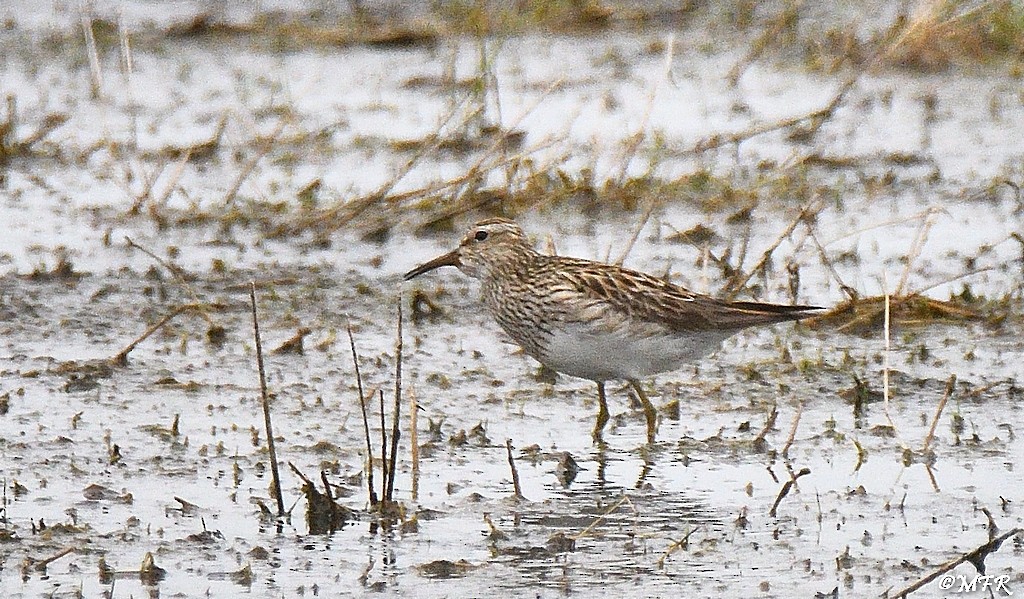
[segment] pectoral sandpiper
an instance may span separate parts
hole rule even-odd
[[[809,316],[817,307],[720,300],[694,292],[652,276],[612,265],[580,259],[542,254],[534,250],[517,224],[505,219],[495,218],[475,223],[456,249],[416,267],[403,276],[406,281],[442,266],[455,266],[465,274],[482,282],[482,297],[500,327],[532,357],[557,372],[594,381],[598,388],[599,410],[593,436],[598,442],[609,417],[604,385],[607,380],[627,380],[644,406],[649,443],[655,439],[656,411],[638,381],[646,377],[676,369],[717,349],[724,339],[747,327],[800,319]]]

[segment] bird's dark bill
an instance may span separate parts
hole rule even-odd
[[[459,251],[455,250],[427,262],[411,270],[404,275],[404,280],[409,280],[422,274],[444,266],[460,266]]]

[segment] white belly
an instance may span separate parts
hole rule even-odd
[[[634,337],[619,331],[596,333],[569,329],[554,330],[545,346],[543,356],[535,356],[548,367],[564,374],[597,381],[616,379],[641,379],[660,373],[675,370],[716,350],[724,339],[731,336],[732,332],[720,332],[682,333],[644,337]]]

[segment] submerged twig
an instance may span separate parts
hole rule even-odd
[[[273,435],[268,393],[257,310],[255,281],[250,281],[250,294],[257,362],[262,404],[274,490],[275,499],[278,507],[278,516],[283,518],[286,514],[284,506],[278,465],[276,453],[275,440]]]
[[[354,337],[352,331],[351,323],[349,321],[347,328],[356,376],[363,424],[365,436],[367,455],[366,465],[368,494],[371,507],[378,503],[378,497],[374,488],[373,479],[373,456],[366,403],[357,353],[354,341]]]

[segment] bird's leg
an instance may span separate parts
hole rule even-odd
[[[629,383],[637,394],[642,404],[647,424],[647,431],[648,443],[653,443],[655,439],[656,430],[657,412],[644,391],[638,381],[630,379]]]
[[[598,393],[599,409],[595,426],[593,433],[593,438],[596,443],[602,441],[602,433],[603,429],[610,417],[607,404],[604,381],[597,381]]]

